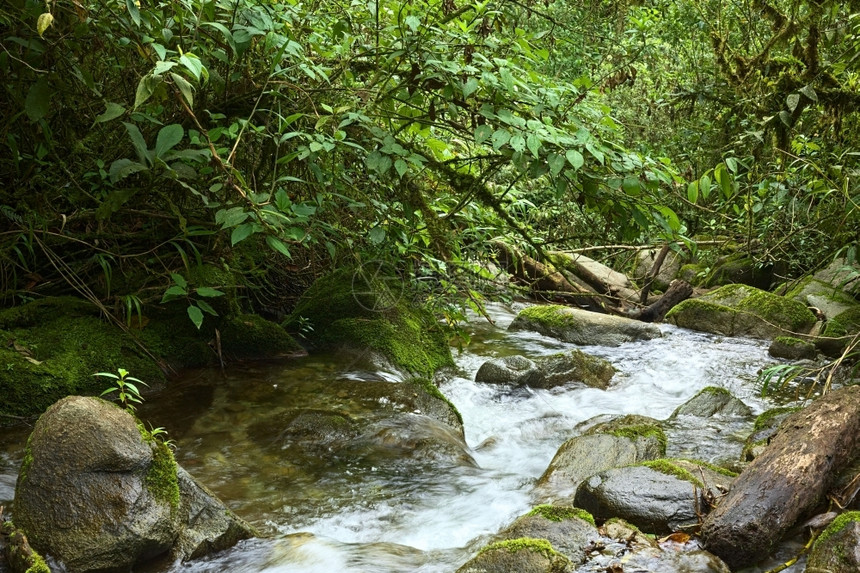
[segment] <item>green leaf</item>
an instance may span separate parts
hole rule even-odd
[[[729,157],[725,159],[726,166],[732,173],[737,174],[738,170],[738,162],[734,157]]]
[[[526,142],[525,138],[518,134],[511,137],[509,143],[510,147],[515,151],[520,153],[524,151],[526,146]]]
[[[530,151],[535,158],[539,157],[539,151],[541,147],[541,142],[539,138],[534,134],[530,134],[527,139],[527,146]]]
[[[579,151],[571,149],[567,151],[565,155],[568,161],[575,170],[579,170],[584,164],[584,159],[582,155]]]
[[[499,72],[500,76],[505,87],[511,93],[514,89],[514,79],[510,71],[506,68],[502,68]]]
[[[173,80],[189,107],[193,108],[193,86],[184,78],[178,74],[171,72],[169,75]]]
[[[799,92],[814,102],[818,102],[818,98],[817,94],[811,84],[808,84],[800,89]]]
[[[37,122],[46,116],[50,109],[50,103],[53,95],[53,91],[47,79],[43,75],[29,89],[24,103],[25,113],[31,122]]]
[[[292,256],[287,246],[281,241],[270,235],[266,237],[266,242],[269,247],[273,250],[283,255],[289,259],[292,259]]]
[[[699,189],[703,198],[703,199],[707,200],[711,190],[711,178],[706,174],[700,178],[699,183]]]
[[[157,138],[155,148],[155,156],[161,158],[167,152],[178,144],[182,139],[184,135],[184,130],[180,124],[170,124],[160,129]]]
[[[135,25],[139,27],[141,24],[141,18],[139,9],[134,0],[126,0],[126,6],[131,17]]]
[[[174,283],[184,289],[186,289],[188,286],[187,280],[185,279],[183,275],[176,273],[170,273],[170,276]]]
[[[792,127],[791,121],[791,117],[790,113],[784,110],[779,112],[779,117],[783,124],[788,127]]]
[[[634,196],[638,196],[641,191],[641,185],[638,177],[628,176],[622,182],[622,188],[627,195]]]
[[[592,156],[596,159],[602,164],[604,164],[605,158],[604,153],[598,149],[591,143],[587,143],[586,148]]]
[[[475,77],[470,78],[463,84],[462,91],[464,99],[467,98],[477,90],[479,86],[479,82]],[[487,127],[485,126],[478,126],[481,127]]]
[[[408,164],[403,159],[399,159],[394,162],[394,167],[399,176],[402,178],[404,174],[408,171]]]
[[[245,223],[235,228],[234,229],[231,234],[231,246],[234,246],[254,233],[254,229],[253,224],[249,223]]]
[[[163,83],[163,79],[159,76],[148,74],[141,78],[138,84],[135,97],[134,109],[136,109],[142,105],[154,94],[156,89]]]
[[[486,124],[483,124],[478,126],[475,130],[474,135],[475,143],[479,145],[488,139],[493,133],[492,127]]]
[[[203,320],[203,313],[200,308],[194,305],[190,305],[187,309],[187,313],[192,322],[197,328],[198,330],[201,328]]]
[[[564,157],[556,153],[550,153],[547,159],[551,174],[554,176],[556,176],[561,172],[565,165],[566,161]]]
[[[187,53],[180,56],[179,60],[182,65],[191,72],[198,81],[198,83],[203,75],[205,78],[208,74],[199,58],[195,55],[191,53]]]
[[[688,184],[687,189],[687,197],[690,202],[694,204],[698,201],[699,189],[698,181],[693,181]]]
[[[122,105],[111,102],[107,102],[105,112],[96,117],[93,124],[106,122],[110,121],[124,114],[126,110]]]
[[[379,226],[376,226],[370,230],[369,235],[369,239],[372,245],[378,245],[382,243],[385,239],[386,233],[385,229]]]
[[[208,298],[213,298],[223,296],[226,294],[221,291],[211,287],[198,287],[195,291],[197,295]]]
[[[497,129],[493,134],[491,138],[492,142],[493,148],[497,150],[507,143],[511,138],[511,134],[507,130],[503,129]]]
[[[794,93],[787,96],[786,101],[786,105],[791,112],[794,112],[798,105],[800,100],[800,94]]]
[[[217,312],[210,304],[203,300],[199,300],[195,302],[199,308],[203,311],[213,316],[218,316]]]
[[[188,293],[187,293],[186,289],[177,285],[173,285],[166,290],[161,301],[161,303],[169,302],[178,298],[182,298],[186,297]]]
[[[47,12],[40,15],[37,19],[37,27],[36,25],[37,32],[40,37],[43,37],[45,31],[50,27],[54,20],[54,16],[49,12]]]
[[[410,15],[405,18],[405,22],[408,27],[414,32],[420,27],[421,22],[419,18],[414,15]]]
[[[733,181],[724,164],[720,163],[714,170],[714,176],[720,187],[722,192],[726,199],[731,197],[733,190]]]
[[[108,171],[111,183],[114,184],[126,177],[134,173],[149,169],[146,165],[136,162],[130,159],[125,158],[114,161],[111,165]]]
[[[149,155],[145,141],[138,127],[134,124],[126,122],[123,123],[130,138],[140,161],[143,163],[151,164]]]

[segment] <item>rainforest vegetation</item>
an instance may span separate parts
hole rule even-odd
[[[411,291],[454,325],[467,305],[479,305],[495,286],[487,265],[493,240],[501,239],[544,261],[548,250],[577,250],[622,267],[630,245],[667,245],[710,263],[704,247],[731,245],[788,279],[810,272],[841,256],[853,261],[860,236],[860,2],[827,0],[590,0],[582,2],[492,0],[8,0],[0,6],[0,288],[4,308],[55,295],[84,296],[126,330],[141,329],[155,307],[178,304],[197,329],[220,313],[216,302],[229,290],[242,311],[281,319],[314,278],[333,268],[375,260],[390,265]]]

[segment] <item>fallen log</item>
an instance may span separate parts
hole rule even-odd
[[[627,317],[647,322],[657,322],[662,321],[668,311],[678,304],[692,295],[693,289],[691,285],[685,281],[677,279],[672,281],[669,287],[663,295],[656,301],[652,304],[642,309],[635,309],[629,312]]]
[[[701,534],[706,549],[722,558],[733,570],[753,564],[769,555],[786,532],[800,519],[808,516],[825,498],[839,474],[853,459],[860,445],[860,386],[850,386],[829,393],[813,402],[810,406],[788,417],[782,424],[763,453],[753,461],[735,481],[730,491],[703,523]]]

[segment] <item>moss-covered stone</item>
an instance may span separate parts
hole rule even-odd
[[[306,322],[313,330],[305,329],[304,337],[314,345],[325,348],[348,347],[380,353],[398,367],[420,376],[431,376],[439,368],[454,364],[444,330],[431,314],[424,309],[411,305],[386,283],[371,279],[351,268],[343,268],[317,280],[301,298],[294,311],[282,324],[288,331],[299,332]]]
[[[36,551],[30,544],[24,532],[16,528],[11,521],[0,523],[0,533],[8,538],[5,543],[6,547],[0,545],[0,549],[5,549],[5,557],[12,571],[16,571],[24,573],[52,573],[41,554]],[[4,557],[4,553],[0,553],[0,567]]]
[[[848,525],[855,522],[860,522],[860,511],[849,511],[839,515],[817,538],[813,547],[813,551],[817,548],[827,543],[828,540],[834,535],[838,533]]]
[[[707,267],[697,263],[687,263],[689,264],[682,265],[678,273],[678,278],[687,282],[695,286],[701,285],[705,280],[707,272]]]
[[[463,424],[463,419],[461,414],[454,404],[440,391],[438,387],[431,379],[424,377],[414,377],[409,379],[405,382],[415,385],[428,395],[439,399],[446,403],[456,418],[461,428]]]
[[[164,443],[157,440],[149,440],[153,453],[152,463],[145,478],[145,485],[156,500],[170,505],[172,513],[178,511],[180,502],[180,493],[177,475],[177,466],[172,450]]]
[[[561,305],[537,305],[521,310],[509,327],[510,332],[523,330],[536,332],[575,344],[590,345],[616,346],[628,342],[658,338],[663,335],[659,328],[655,325],[622,317],[598,313]]]
[[[795,337],[781,336],[775,338],[768,349],[768,353],[773,357],[791,360],[810,359],[814,359],[817,354],[816,346],[811,342],[805,341]]]
[[[752,257],[742,252],[736,252],[721,259],[715,264],[704,282],[704,286],[711,287],[732,284],[743,284],[766,290],[774,279],[773,264],[763,267],[759,266]]]
[[[223,351],[226,355],[236,359],[251,359],[268,358],[287,355],[302,351],[301,346],[279,325],[254,314],[235,314],[228,317],[220,323],[221,341]]]
[[[819,571],[831,573],[854,573],[860,569],[860,553],[856,550],[860,542],[860,511],[850,511],[840,515],[818,536],[811,550],[807,563],[807,571]]]
[[[666,316],[667,321],[686,328],[732,336],[746,335],[763,338],[769,338],[797,332],[807,332],[816,321],[815,315],[801,303],[744,285],[732,284],[720,288],[699,298],[684,301],[672,309]]]
[[[533,508],[527,515],[532,516],[538,515],[552,522],[560,522],[564,520],[577,518],[585,521],[594,526],[595,522],[594,517],[588,512],[582,509],[574,507],[548,504],[543,504]]]
[[[658,421],[644,416],[634,415],[625,415],[609,421],[597,424],[588,429],[586,435],[599,434],[608,434],[614,436],[628,438],[634,442],[641,438],[646,439],[650,438],[658,444],[661,455],[665,455],[667,440],[666,434]]]
[[[641,465],[657,471],[664,474],[673,476],[680,479],[687,481],[701,488],[705,487],[701,480],[694,475],[688,470],[682,467],[670,459],[658,459],[656,460],[642,462]]]

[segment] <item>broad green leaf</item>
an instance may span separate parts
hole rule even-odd
[[[41,37],[43,36],[45,31],[51,26],[54,20],[54,16],[49,12],[47,12],[40,15],[37,20],[37,25],[36,27],[38,35]]]
[[[156,76],[161,75],[168,71],[177,65],[177,62],[167,61],[158,61],[155,66],[151,73]]]
[[[526,141],[524,137],[518,134],[511,137],[509,143],[510,147],[515,151],[520,153],[524,151],[526,147]]]
[[[591,143],[586,143],[586,148],[592,156],[596,159],[602,164],[604,164],[605,156],[603,152],[598,149]]]
[[[579,151],[572,149],[567,151],[565,155],[568,161],[575,170],[579,170],[584,164],[584,159],[582,155]]]
[[[698,181],[693,181],[688,184],[687,189],[687,197],[690,202],[694,204],[698,201],[699,189]]]
[[[210,304],[203,300],[197,300],[196,303],[199,308],[203,311],[213,316],[218,316],[217,312]]]
[[[180,56],[179,60],[182,65],[191,72],[198,81],[198,83],[201,79],[201,76],[205,76],[204,66],[198,57],[191,53],[187,53]]]
[[[25,112],[30,121],[35,123],[45,117],[50,109],[50,104],[53,93],[51,86],[47,79],[42,75],[29,89],[24,103]]]
[[[187,80],[178,74],[172,72],[169,74],[172,79],[190,108],[193,108],[193,87]]]
[[[135,124],[124,122],[123,123],[131,140],[139,159],[143,163],[151,164],[149,155],[144,138],[139,129]]]
[[[234,246],[246,238],[253,234],[254,230],[253,224],[249,223],[245,223],[240,225],[233,230],[231,234],[231,246]]]
[[[703,199],[707,200],[711,190],[711,179],[709,175],[705,174],[700,178],[699,183],[699,189],[703,198]]]
[[[223,296],[226,294],[221,291],[211,287],[198,287],[195,291],[197,295],[208,298],[213,298]]]
[[[788,127],[792,127],[791,122],[791,114],[784,110],[779,112],[779,117],[783,124]]]
[[[382,243],[385,239],[386,233],[385,229],[379,226],[377,226],[370,230],[369,235],[369,239],[372,245],[378,245]]]
[[[638,196],[641,191],[641,185],[638,177],[628,176],[622,182],[622,188],[627,195],[634,196]]]
[[[178,144],[182,139],[184,135],[184,130],[180,124],[170,124],[160,129],[157,138],[155,148],[155,156],[161,158],[167,152]]]
[[[109,168],[109,176],[112,183],[116,183],[126,177],[134,173],[135,173],[149,169],[147,166],[126,158],[125,158],[114,161]]]
[[[511,138],[511,134],[507,130],[503,129],[497,129],[493,134],[491,138],[492,142],[493,148],[497,150],[506,144]]]
[[[792,112],[794,112],[798,105],[800,100],[800,94],[794,93],[787,96],[786,101],[786,105],[788,109]]]
[[[808,84],[800,89],[799,92],[814,102],[818,102],[818,98],[817,94],[811,84]]]
[[[286,245],[282,241],[270,235],[266,237],[266,242],[269,247],[275,251],[280,253],[289,259],[292,259],[291,253]]]
[[[479,86],[478,80],[473,77],[467,80],[463,85],[462,89],[463,97],[467,98],[477,90]],[[481,127],[486,127],[484,126],[478,126]]]
[[[399,176],[402,178],[404,174],[408,171],[408,164],[403,159],[399,159],[394,162],[394,167]]]
[[[135,25],[139,27],[141,23],[141,18],[139,9],[137,5],[134,0],[126,0],[126,6],[131,17]]]
[[[738,163],[736,159],[732,157],[725,158],[726,165],[732,173],[737,174],[738,170]]]
[[[194,305],[189,305],[187,309],[187,313],[192,322],[198,330],[201,328],[203,320],[203,313],[200,308]]]
[[[561,172],[564,167],[566,163],[565,157],[562,156],[556,153],[549,153],[547,160],[550,171],[553,176],[557,176]]]
[[[542,144],[540,139],[534,134],[530,134],[527,139],[527,146],[529,150],[535,158],[539,157],[539,152]]]
[[[188,285],[187,281],[183,275],[176,273],[170,273],[171,278],[176,284],[184,289],[187,289]]]
[[[418,17],[414,15],[410,15],[405,18],[405,22],[408,27],[414,32],[420,27],[421,22]]]
[[[222,224],[222,229],[236,226],[245,221],[250,216],[249,212],[245,211],[243,207],[234,207],[228,210],[220,210],[216,213],[215,222]]]
[[[502,68],[499,72],[500,76],[505,87],[510,93],[514,90],[514,79],[510,71],[506,68]]]
[[[183,298],[187,296],[187,290],[177,285],[173,285],[166,290],[161,301],[163,303],[179,298]]]
[[[488,139],[493,133],[492,127],[486,124],[483,124],[478,126],[475,130],[474,135],[475,143],[479,145]]]
[[[138,84],[135,97],[134,109],[136,109],[145,103],[154,94],[156,89],[162,84],[163,80],[160,76],[155,76],[151,74],[147,74],[141,78]]]
[[[122,105],[111,102],[106,102],[106,111],[95,118],[94,123],[101,123],[110,121],[124,114],[126,110]]]
[[[727,199],[731,197],[733,190],[733,181],[724,164],[720,163],[714,170],[714,176],[718,183],[725,198]]]

